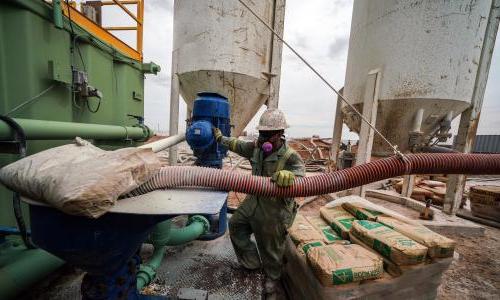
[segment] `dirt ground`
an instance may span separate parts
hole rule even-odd
[[[459,235],[447,235],[458,242],[456,251],[460,254],[458,261],[454,261],[450,268],[443,274],[442,283],[438,290],[438,299],[500,299],[500,229],[486,226],[485,237],[466,237]]]

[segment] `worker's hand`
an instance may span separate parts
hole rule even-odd
[[[212,127],[213,135],[216,141],[218,142],[222,139],[223,135],[221,131],[221,130],[216,127]]]
[[[279,186],[282,187],[288,187],[294,184],[295,174],[290,171],[286,170],[282,170],[274,173],[271,179],[273,181]]]

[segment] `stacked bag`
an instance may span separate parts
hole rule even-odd
[[[404,220],[385,208],[375,209],[373,205],[366,205],[366,200],[359,197],[358,201],[343,202],[339,199],[340,204],[332,207],[325,206],[320,209],[320,216],[305,216],[298,214],[295,221],[289,230],[290,237],[297,247],[298,253],[306,257],[308,263],[318,280],[325,286],[333,286],[365,280],[379,278],[383,275],[384,267],[384,262],[390,265],[407,266],[422,264],[429,259],[452,257],[456,243],[452,240],[438,234],[421,225],[411,223]]]

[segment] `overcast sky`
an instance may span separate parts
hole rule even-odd
[[[345,74],[352,7],[352,0],[287,0],[284,37],[324,75],[338,89],[343,86]],[[291,126],[289,136],[309,136],[316,134],[326,137],[331,137],[336,98],[312,72],[303,65],[289,50],[285,49],[283,55],[280,95],[280,107],[287,115]],[[148,75],[145,84],[145,113],[146,123],[154,128],[164,132],[168,130],[170,87],[170,71],[173,29],[173,0],[147,0],[145,10],[144,43],[144,62],[153,61],[161,65],[162,71],[158,76]],[[495,51],[485,96],[478,134],[500,134],[500,61],[500,51]],[[181,100],[181,127],[185,118],[185,105]],[[248,127],[255,127],[255,117]]]

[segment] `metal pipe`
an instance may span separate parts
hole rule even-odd
[[[173,51],[172,53],[171,82],[170,107],[169,130],[169,136],[178,135],[179,110],[179,81],[178,77],[176,73],[177,63],[177,52]],[[169,161],[170,165],[177,165],[177,147],[171,147],[169,150]]]
[[[13,118],[23,128],[27,140],[67,140],[75,138],[77,136],[87,139],[104,140],[129,140],[144,141],[152,135],[152,131],[147,126],[141,127],[106,125],[83,123],[79,123],[52,121],[43,120],[23,119]],[[14,133],[6,123],[0,122],[0,140],[10,140],[14,137]]]
[[[422,146],[419,150],[420,152],[429,153],[459,153],[459,152],[453,149],[441,146]]]
[[[184,244],[189,242],[195,240],[208,231],[210,225],[207,219],[201,216],[194,216],[189,219],[191,223],[184,227],[180,228],[171,228],[170,233],[170,237],[167,243],[168,246],[175,246]]]
[[[174,246],[184,244],[197,239],[208,231],[210,227],[210,223],[204,216],[194,215],[189,218],[187,226],[180,228],[173,228],[172,225],[171,220],[164,221],[157,224],[150,236],[150,242],[153,244],[154,248],[153,254],[147,263],[141,264],[140,269],[137,274],[137,289],[141,290],[151,282],[156,277],[156,271],[160,266],[165,254],[166,246]]]
[[[53,11],[53,21],[56,28],[62,29],[63,27],[63,21],[61,5],[60,0],[54,0],[52,1]]]
[[[172,146],[176,145],[185,140],[185,134],[183,131],[183,133],[168,137],[157,141],[139,146],[138,148],[149,148],[155,153],[166,149]]]
[[[40,249],[33,249],[31,250],[25,250],[16,257],[15,261],[8,264],[0,268],[0,299],[11,299],[22,292],[26,290],[35,283],[49,275],[64,264],[64,261]]]
[[[194,167],[164,167],[150,180],[135,190],[127,195],[134,196],[147,193],[156,189],[184,187],[211,187],[219,190],[232,191],[260,196],[285,198],[290,197],[304,197],[331,193],[402,175],[419,174],[500,174],[500,154],[473,154],[451,153],[433,153],[431,154],[408,154],[403,157],[395,156],[360,165],[350,168],[309,177],[297,178],[292,186],[285,188],[278,187],[270,178],[210,168]]]
[[[419,108],[415,114],[413,126],[412,132],[421,132],[421,126],[423,119],[424,110],[423,108]]]

